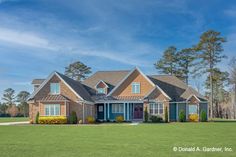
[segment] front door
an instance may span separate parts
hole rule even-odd
[[[97,107],[97,117],[99,120],[103,120],[104,118],[104,104],[98,104]]]
[[[134,104],[134,119],[143,119],[143,104]]]

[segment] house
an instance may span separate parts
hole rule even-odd
[[[137,67],[132,70],[122,71],[98,71],[88,78],[81,82],[76,81],[58,72],[54,72],[48,76],[48,78],[44,80],[40,79],[35,79],[32,83],[35,89],[29,100],[29,111],[30,119],[34,120],[38,111],[41,116],[69,116],[73,110],[75,111],[79,119],[86,123],[86,117],[91,116],[101,121],[114,120],[118,116],[123,116],[125,121],[143,121],[144,117],[144,109],[146,108],[150,116],[151,115],[158,115],[164,119],[165,108],[167,109],[169,121],[177,121],[180,111],[184,111],[187,121],[189,114],[200,114],[203,109],[208,114],[208,106],[207,99],[205,98],[195,90],[174,76],[168,75],[146,75]]]

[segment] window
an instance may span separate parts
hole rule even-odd
[[[105,94],[105,88],[97,88],[97,93],[100,94]]]
[[[103,112],[103,106],[99,106],[98,110],[100,111],[98,112]]]
[[[45,112],[45,116],[56,116],[60,115],[60,104],[49,104],[51,105],[47,104],[49,105],[44,105]]]
[[[140,83],[136,82],[133,82],[132,85],[132,93],[135,94],[139,94],[140,92]]]
[[[60,84],[58,83],[51,83],[50,86],[50,93],[53,94],[60,94]]]
[[[163,103],[150,103],[150,114],[152,115],[163,114]]]
[[[197,113],[198,108],[197,110],[197,105],[191,104],[193,105],[189,105],[189,114],[197,114],[198,112]]]
[[[112,104],[112,113],[123,113],[124,109],[124,105],[122,104]]]

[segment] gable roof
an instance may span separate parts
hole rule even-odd
[[[100,80],[95,86],[96,89],[97,87],[100,83],[103,83],[107,89],[108,88],[110,87],[102,80]]]
[[[117,85],[108,95],[109,96],[113,93],[114,93],[115,90],[119,88],[119,86],[123,85],[122,84],[130,75],[136,71],[138,71],[149,83],[153,86],[155,86],[155,84],[144,74],[143,73],[138,67],[136,67],[126,75]]]
[[[37,93],[41,90],[52,77],[56,75],[58,78],[62,80],[65,85],[67,85],[68,88],[77,96],[81,99],[87,101],[92,102],[91,96],[89,94],[81,83],[70,78],[60,73],[55,71],[56,72],[51,73],[46,80],[44,80],[42,84],[38,87],[36,91],[34,91],[32,95],[31,95],[29,99],[30,99],[34,98]]]
[[[122,70],[118,71],[98,71],[91,76],[84,80],[82,83],[90,93],[90,94],[95,95],[96,93],[96,89],[95,87],[97,83],[101,80],[105,82],[108,86],[110,91],[111,90],[112,90],[130,71],[128,70]]]
[[[160,91],[167,99],[171,100],[171,99],[160,87],[156,85],[145,97],[146,98],[152,99],[152,98],[156,96],[156,91]]]
[[[193,94],[201,100],[202,100],[206,101],[207,99],[191,87],[186,84],[175,76],[171,75],[149,75],[148,77],[152,80],[154,84],[157,84],[160,88],[166,92],[168,96],[173,100],[171,101],[185,101]]]

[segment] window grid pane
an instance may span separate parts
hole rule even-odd
[[[50,93],[53,94],[60,94],[60,84],[58,83],[51,83],[50,86]]]
[[[134,82],[132,84],[132,93],[135,94],[141,93],[140,92],[140,83]]]

